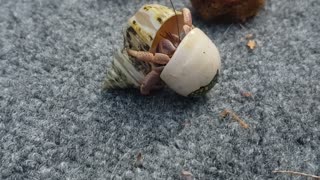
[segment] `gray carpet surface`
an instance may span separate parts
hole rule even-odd
[[[102,83],[114,52],[122,46],[122,30],[128,18],[144,4],[152,1],[80,0],[0,0],[0,179],[175,179],[179,179],[182,169],[191,172],[194,179],[306,179],[302,177],[271,173],[275,170],[292,170],[320,176],[320,25],[319,20],[320,0],[292,0],[288,1],[268,0],[264,8],[257,17],[244,24],[221,24],[205,23],[198,17],[194,15],[194,24],[206,32],[218,47],[222,58],[222,72],[219,84],[204,97],[193,99],[183,98],[166,89],[149,96],[140,96],[138,90],[101,91]],[[248,129],[242,128],[239,123],[228,117],[222,119],[219,114],[225,109],[230,109],[249,125]],[[253,33],[258,46],[252,51],[247,48],[245,35]],[[175,1],[177,8],[192,7],[188,1]],[[143,157],[142,166],[136,166],[136,157],[140,152]],[[169,1],[153,1],[170,7]],[[253,97],[245,97],[242,92],[251,92]]]

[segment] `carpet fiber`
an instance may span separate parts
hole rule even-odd
[[[102,83],[114,52],[122,46],[122,30],[128,18],[144,4],[152,1],[82,0],[0,0],[0,179],[179,179],[182,169],[191,172],[194,179],[300,179],[302,177],[271,173],[274,169],[291,170],[320,175],[320,25],[319,21],[320,7],[320,0],[296,0],[288,1],[268,0],[264,8],[257,17],[244,24],[206,24],[198,17],[194,15],[194,24],[206,32],[219,48],[222,60],[222,69],[219,83],[205,97],[192,99],[181,97],[167,89],[146,97],[139,95],[139,90],[101,91]],[[230,109],[250,126],[247,130],[229,116],[223,119],[219,114],[225,109]],[[246,48],[246,34],[253,34],[258,46],[253,51]],[[191,6],[187,0],[174,2],[178,8]],[[141,166],[134,161],[140,152],[143,158]],[[169,1],[159,0],[154,2],[169,6]]]

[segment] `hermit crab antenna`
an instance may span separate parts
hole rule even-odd
[[[174,11],[177,22],[177,27],[179,39],[180,42],[181,40],[179,26],[179,22],[178,17],[176,11],[176,10],[172,1],[173,0],[170,0],[170,2]]]

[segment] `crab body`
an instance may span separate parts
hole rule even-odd
[[[192,25],[192,20],[190,11],[185,8],[181,11],[175,11],[167,7],[156,4],[144,5],[128,22],[128,26],[125,31],[124,40],[124,48],[116,53],[111,69],[108,71],[105,85],[106,89],[115,88],[138,87],[142,94],[149,94],[152,90],[161,88],[166,85],[177,93],[184,96],[192,96],[204,94],[212,88],[217,81],[220,67],[220,58],[219,53],[216,47],[212,42],[200,29],[196,28]]]

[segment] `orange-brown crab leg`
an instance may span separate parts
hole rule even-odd
[[[175,53],[176,48],[172,42],[170,40],[166,39],[162,39],[159,44],[157,48],[157,52],[165,54],[169,56],[173,55],[174,51]]]
[[[184,33],[187,34],[192,30],[192,16],[190,10],[187,8],[183,8],[182,10],[184,22],[183,29]]]
[[[154,54],[150,52],[142,51],[137,51],[129,49],[127,51],[129,55],[135,57],[137,60],[146,62],[160,64],[160,65],[164,65],[168,63],[170,59],[171,58],[167,55],[162,53],[156,53]]]
[[[172,44],[173,44],[175,48],[178,47],[179,43],[180,45],[181,40],[179,36],[175,34],[169,33],[168,34],[168,38],[167,36],[168,40],[170,40]]]
[[[151,90],[158,89],[162,87],[161,82],[160,75],[164,67],[165,66],[159,66],[161,67],[157,67],[153,68],[151,72],[147,74],[140,87],[140,93],[143,95],[149,95]]]
[[[136,59],[141,61],[155,63],[164,65],[168,63],[170,59],[169,55],[172,55],[176,49],[172,43],[168,40],[166,39],[162,39],[164,40],[161,40],[158,46],[157,51],[161,53],[159,53],[151,54],[153,53],[141,51],[127,50],[128,54],[136,58]],[[160,76],[161,73],[164,67],[165,66],[161,66],[159,67],[153,67],[153,69],[146,76],[140,86],[140,93],[143,95],[149,95],[151,90],[158,89],[162,87]]]

